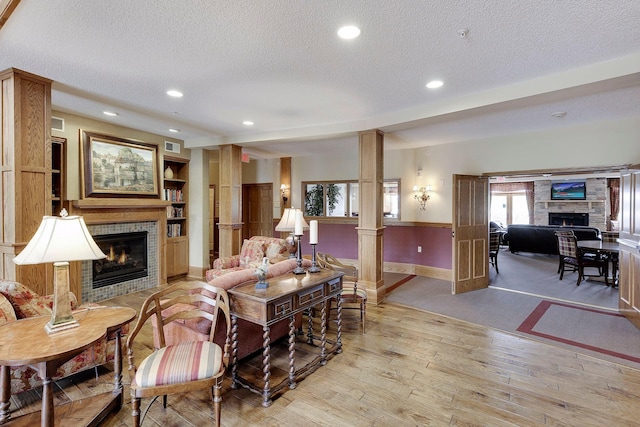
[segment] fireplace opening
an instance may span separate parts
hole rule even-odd
[[[122,282],[144,277],[148,276],[147,241],[147,231],[135,232],[114,234],[93,236],[100,249],[108,256],[103,259],[93,261],[93,281],[92,285],[94,289]]]
[[[564,226],[589,226],[589,213],[555,213],[549,212],[549,225]]]

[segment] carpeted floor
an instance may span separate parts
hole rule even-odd
[[[451,295],[451,282],[418,276],[412,278],[393,290],[386,298],[385,303],[395,303],[494,328],[618,363],[640,370],[640,331],[622,316],[617,315],[618,291],[595,280],[584,281],[580,286],[575,286],[576,276],[572,273],[559,282],[557,272],[557,257],[513,254],[503,251],[499,256],[500,275],[492,268],[490,288],[458,295]],[[389,286],[406,279],[406,275],[385,273],[385,284]]]

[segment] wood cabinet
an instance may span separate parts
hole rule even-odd
[[[620,191],[621,207],[620,213],[621,225],[620,233],[619,284],[619,309],[630,321],[640,328],[640,164],[621,173]]]
[[[167,241],[166,252],[167,276],[170,277],[188,273],[188,188],[189,160],[180,158],[164,156],[163,198],[171,202],[167,209]]]
[[[168,239],[165,253],[167,268],[167,277],[170,277],[188,273],[188,237],[177,237]]]

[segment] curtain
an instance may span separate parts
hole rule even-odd
[[[529,216],[529,223],[534,225],[534,181],[528,182],[519,182],[497,183],[492,183],[490,188],[491,193],[503,193],[524,192],[525,194]]]
[[[607,178],[607,184],[609,191],[610,208],[609,229],[612,230],[611,226],[610,221],[617,221],[619,216],[620,196],[620,178]]]

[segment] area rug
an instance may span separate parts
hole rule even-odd
[[[516,330],[520,332],[562,343],[633,362],[640,363],[640,345],[638,345],[638,330],[621,314],[553,301],[543,300],[538,305]]]

